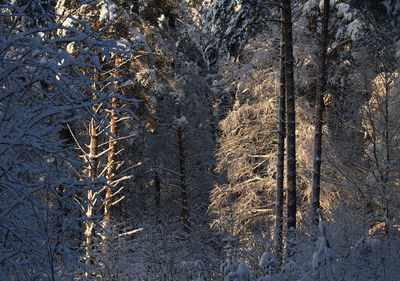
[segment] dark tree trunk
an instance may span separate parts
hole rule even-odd
[[[155,203],[157,210],[158,212],[160,208],[160,206],[161,185],[160,181],[159,172],[157,171],[156,170],[154,179],[155,195]]]
[[[312,189],[311,196],[311,223],[318,226],[319,218],[317,211],[320,207],[320,193],[321,171],[322,143],[322,134],[323,116],[324,106],[323,97],[326,90],[327,80],[327,69],[326,62],[327,58],[328,36],[329,10],[329,0],[324,0],[324,4],[322,24],[320,56],[320,75],[316,97],[315,120],[314,152],[313,167]]]
[[[276,213],[275,230],[275,240],[277,257],[280,264],[282,259],[283,243],[283,201],[284,179],[284,162],[286,127],[286,108],[285,77],[285,36],[283,23],[281,26],[280,59],[279,89],[278,100],[278,140],[277,155],[276,196],[275,209]],[[283,12],[281,9],[281,17],[283,16]]]
[[[292,24],[291,13],[291,0],[284,0],[283,3],[283,16],[282,16],[284,24],[285,40],[285,78],[286,102],[287,138],[286,142],[287,144],[287,227],[289,231],[296,228],[296,149],[295,114],[295,96],[294,73],[293,67],[294,63],[293,54]]]
[[[184,129],[182,124],[178,124],[177,132],[178,136],[178,150],[179,164],[180,182],[181,204],[181,216],[183,224],[183,228],[186,233],[190,233],[189,211],[187,191],[186,176],[186,158],[184,148]],[[177,116],[181,117],[181,113],[179,109]]]

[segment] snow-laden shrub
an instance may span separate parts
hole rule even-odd
[[[328,226],[326,221],[323,218],[319,223],[318,227],[319,229],[319,235],[316,246],[316,251],[313,256],[312,263],[314,276],[315,276],[317,280],[338,280],[338,271],[335,260],[336,256],[330,246],[326,236],[327,228]]]
[[[265,275],[267,274],[271,274],[273,270],[277,263],[276,257],[271,253],[271,252],[268,251],[264,252],[260,259],[259,264],[259,266],[262,271]]]
[[[250,271],[246,264],[242,263],[240,263],[237,268],[236,271],[232,272],[231,272],[226,276],[225,281],[249,281],[250,279]]]

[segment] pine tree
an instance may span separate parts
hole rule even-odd
[[[318,215],[316,211],[320,208],[321,171],[322,153],[322,134],[323,116],[324,104],[323,99],[328,79],[327,74],[327,52],[329,31],[328,30],[330,5],[329,0],[324,0],[324,1],[321,36],[320,67],[320,76],[316,96],[315,119],[314,153],[313,157],[314,159],[311,198],[311,222],[316,225],[318,224]]]
[[[68,15],[63,18],[55,13],[54,6],[42,1],[16,1],[12,3],[0,3],[1,23],[0,29],[2,39],[0,45],[1,54],[0,61],[2,68],[0,76],[2,97],[1,110],[1,158],[0,165],[2,170],[0,199],[2,205],[0,234],[2,242],[0,247],[2,255],[0,278],[5,280],[62,279],[74,279],[75,273],[81,265],[81,254],[73,249],[80,248],[76,241],[76,232],[79,227],[80,209],[75,200],[88,190],[94,190],[91,180],[78,180],[73,172],[82,169],[85,163],[76,159],[77,155],[73,150],[65,134],[67,124],[72,124],[95,117],[93,109],[96,103],[107,100],[108,92],[97,92],[93,86],[96,82],[93,78],[94,72],[87,69],[94,69],[98,64],[98,57],[94,49],[103,51],[111,47],[101,39],[95,40],[88,21],[80,21]],[[76,47],[76,54],[71,54],[71,46]],[[97,101],[91,99],[91,95],[97,95]]]
[[[276,249],[279,261],[281,260],[283,249],[283,222],[284,216],[283,212],[284,196],[284,171],[285,149],[286,125],[286,85],[285,74],[286,70],[285,63],[285,45],[286,41],[285,36],[285,31],[283,21],[281,24],[280,54],[280,64],[279,83],[278,106],[279,104],[278,113],[278,139],[277,156],[276,195],[275,234]],[[281,7],[281,18],[283,18],[283,10]]]
[[[287,226],[289,231],[296,228],[296,202],[297,198],[296,189],[296,143],[295,120],[295,95],[294,72],[293,65],[294,67],[292,30],[292,19],[291,0],[283,0],[283,13],[282,20],[284,24],[285,44],[285,79],[286,105],[287,139],[286,141],[287,157]]]

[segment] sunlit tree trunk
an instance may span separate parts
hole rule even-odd
[[[288,230],[296,229],[296,146],[295,123],[295,95],[294,72],[293,67],[294,63],[293,54],[292,24],[291,13],[291,0],[283,0],[282,19],[284,24],[285,42],[285,80],[286,102],[287,137],[286,141],[287,147],[287,190],[287,226]]]
[[[388,186],[388,182],[391,170],[390,166],[392,162],[390,150],[392,149],[392,145],[389,133],[390,129],[389,127],[389,123],[391,119],[389,115],[389,94],[390,88],[389,84],[390,84],[389,80],[390,80],[388,73],[385,70],[385,74],[384,91],[385,91],[384,98],[384,118],[385,122],[384,127],[384,139],[386,151],[386,158],[384,162],[384,172],[381,177],[383,184],[383,199],[384,199],[382,203],[384,211],[384,231],[387,236],[389,232],[390,222],[390,217],[391,215],[389,211],[389,199],[387,194],[391,192],[387,190]]]
[[[314,150],[312,187],[311,198],[311,223],[317,225],[319,221],[318,217],[317,209],[320,208],[320,193],[321,171],[322,142],[322,134],[323,114],[324,108],[323,97],[326,90],[327,78],[327,68],[326,64],[327,56],[328,36],[329,10],[329,0],[324,0],[324,4],[322,24],[320,56],[320,77],[316,97],[315,120]]]
[[[97,129],[98,127],[94,118],[92,118],[89,125],[90,142],[89,153],[89,178],[92,183],[96,180],[98,172],[98,139],[99,133]],[[86,218],[87,218],[85,234],[86,238],[86,263],[91,263],[91,255],[90,253],[94,228],[93,214],[93,210],[95,202],[95,195],[94,190],[96,186],[93,183],[93,186],[88,188],[87,195],[87,201]],[[95,70],[96,74],[94,76],[95,83],[94,88],[98,92],[100,89],[99,83],[100,81],[100,76],[99,74],[100,70]],[[98,110],[98,105],[96,104],[92,108],[95,115]],[[95,27],[100,28],[100,22],[98,20]],[[98,99],[97,95],[93,95],[93,100]],[[98,53],[99,58],[102,56]]]
[[[119,127],[119,118],[116,111],[119,107],[119,100],[116,96],[120,87],[120,82],[115,80],[115,90],[116,92],[112,98],[112,103],[111,120],[110,129],[111,135],[109,141],[109,148],[107,166],[107,181],[108,185],[113,185],[114,178],[116,173],[117,149],[117,142]],[[110,186],[106,188],[105,206],[104,213],[105,217],[104,226],[105,228],[109,227],[110,221],[112,215],[113,197],[113,190]],[[120,57],[116,54],[115,59],[116,72],[114,76],[117,80],[119,77]]]
[[[89,177],[91,182],[95,181],[97,177],[97,171],[98,161],[97,157],[98,151],[98,136],[97,125],[93,117],[90,123],[89,127],[90,135],[90,151],[89,158],[90,162],[89,173]],[[90,261],[90,250],[92,242],[94,223],[92,219],[93,215],[94,199],[95,201],[94,194],[95,185],[93,183],[93,189],[89,187],[87,193],[87,203],[86,218],[87,218],[85,234],[86,236],[86,260],[88,264]],[[93,106],[93,111],[96,112],[97,106]],[[95,77],[98,77],[97,73]],[[98,97],[94,97],[95,100]]]
[[[275,239],[277,256],[280,263],[281,262],[283,245],[283,212],[284,178],[284,162],[286,127],[286,107],[285,76],[285,36],[283,22],[281,26],[280,57],[279,89],[278,100],[278,140],[277,155],[276,196],[275,209],[276,213],[275,230]],[[283,12],[281,9],[281,17],[283,16]]]

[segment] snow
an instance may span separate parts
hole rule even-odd
[[[40,60],[40,64],[47,64],[48,63],[48,59],[45,55],[44,57],[41,57]]]
[[[121,39],[116,41],[116,45],[117,45],[119,50],[122,50],[127,52],[131,50],[132,49],[131,44],[127,39]]]
[[[66,48],[66,51],[71,54],[73,54],[75,49],[75,44],[76,43],[72,42],[68,44]]]
[[[136,73],[135,76],[138,82],[143,86],[148,86],[154,82],[156,81],[156,73],[154,70],[150,69],[142,69],[142,70]]]
[[[350,8],[350,5],[345,3],[338,3],[336,6],[338,11],[337,14],[339,18],[342,18],[347,21],[351,20],[353,16],[351,12],[349,12]]]
[[[70,17],[68,17],[63,21],[62,26],[63,26],[68,28],[73,26],[74,20]],[[57,33],[61,36],[63,37],[67,36],[67,35],[69,31],[68,29],[59,29],[58,31],[57,29]]]
[[[220,272],[224,275],[227,275],[231,273],[236,271],[238,267],[238,263],[234,259],[230,258],[228,258],[225,262],[221,264],[220,268]]]
[[[276,263],[276,261],[275,257],[272,253],[268,252],[264,252],[261,257],[259,262],[259,266],[261,270],[262,270],[264,274],[269,274],[272,266]]]
[[[100,4],[101,6],[99,18],[100,21],[112,21],[116,19],[117,17],[117,7],[115,4],[108,0],[103,0]]]
[[[141,33],[136,30],[135,28],[131,27],[129,30],[129,34],[130,38],[129,39],[132,43],[132,47],[131,47],[133,50],[138,49],[143,49],[147,51],[151,51],[150,47],[148,45],[146,40]]]
[[[134,82],[130,79],[125,81],[121,84],[121,87],[126,87],[134,84]]]
[[[319,0],[309,0],[311,1],[307,1],[303,8],[303,14],[310,14],[313,9],[319,5]]]
[[[184,126],[188,125],[188,122],[185,116],[180,116],[182,117],[176,118],[174,119],[174,123],[178,125],[177,126],[181,127]]]
[[[253,62],[250,63],[247,50],[243,57],[236,63],[227,60],[228,64],[224,69],[224,58],[222,43],[239,42],[242,38],[247,38],[246,32],[236,32],[233,24],[242,23],[231,19],[232,13],[222,13],[228,17],[228,20],[222,17],[212,26],[221,27],[221,22],[227,26],[219,34],[210,35],[210,42],[204,43],[199,50],[204,49],[204,59],[211,64],[215,61],[218,68],[220,67],[218,74],[208,74],[206,79],[205,76],[206,69],[202,61],[200,66],[196,64],[199,61],[188,59],[184,52],[174,58],[176,49],[173,46],[175,40],[185,42],[179,39],[186,19],[178,14],[180,21],[171,37],[163,38],[170,29],[160,32],[155,24],[154,29],[146,22],[140,20],[140,13],[135,14],[135,21],[127,22],[132,25],[126,26],[128,33],[124,38],[118,37],[118,42],[111,38],[114,34],[107,33],[106,36],[112,43],[114,49],[116,45],[124,49],[130,49],[129,53],[139,55],[139,58],[133,64],[130,61],[123,65],[125,72],[121,75],[122,86],[130,87],[123,92],[137,96],[136,90],[128,85],[143,83],[147,101],[137,114],[146,118],[153,112],[141,112],[147,109],[149,97],[154,108],[154,118],[157,124],[156,134],[149,134],[145,131],[145,121],[130,124],[130,122],[123,122],[125,132],[131,132],[134,137],[128,138],[126,142],[131,145],[128,152],[133,154],[129,158],[123,159],[125,154],[121,151],[121,158],[130,165],[140,166],[140,163],[145,163],[137,171],[138,179],[132,182],[133,186],[151,188],[154,174],[162,180],[162,193],[172,197],[179,191],[174,187],[177,177],[178,164],[170,159],[177,159],[175,152],[176,135],[172,133],[171,126],[164,126],[166,122],[172,123],[171,120],[180,126],[190,124],[185,136],[185,148],[189,159],[186,164],[190,173],[201,172],[200,181],[196,178],[197,175],[188,174],[188,188],[197,193],[192,193],[190,200],[197,200],[198,194],[205,194],[206,200],[199,199],[199,205],[193,205],[193,235],[186,239],[181,239],[180,228],[174,224],[177,219],[170,221],[166,219],[157,224],[156,228],[153,221],[149,223],[148,230],[139,236],[133,238],[130,245],[115,245],[115,251],[132,251],[130,255],[122,255],[113,251],[108,251],[107,255],[115,253],[118,256],[135,257],[127,259],[104,259],[104,265],[114,270],[115,263],[119,263],[114,275],[120,274],[120,270],[137,270],[139,275],[131,274],[131,278],[120,278],[120,280],[131,280],[133,277],[139,280],[158,280],[155,276],[169,280],[209,280],[206,269],[210,270],[210,276],[216,277],[219,265],[224,276],[220,280],[226,277],[226,280],[250,280],[250,270],[245,263],[240,264],[234,258],[230,258],[221,265],[221,243],[231,243],[236,248],[232,256],[237,256],[241,262],[245,261],[252,269],[252,280],[273,281],[273,280],[331,280],[330,278],[313,279],[310,276],[314,271],[321,275],[323,271],[334,269],[336,262],[341,275],[350,272],[364,271],[367,266],[376,272],[377,276],[382,274],[382,270],[375,265],[380,263],[389,270],[395,267],[392,264],[395,264],[398,258],[398,250],[396,248],[391,250],[397,251],[394,255],[388,255],[386,249],[398,245],[391,241],[387,244],[386,238],[366,233],[363,243],[355,247],[363,247],[359,257],[348,252],[357,240],[354,240],[364,233],[358,224],[365,224],[365,232],[368,232],[368,221],[359,221],[358,214],[364,211],[357,208],[351,210],[334,209],[342,203],[333,197],[326,202],[333,202],[333,208],[326,211],[332,211],[332,217],[328,216],[335,232],[330,236],[325,235],[328,231],[328,224],[324,221],[319,224],[320,236],[315,247],[318,249],[314,252],[315,241],[306,237],[304,242],[302,232],[299,232],[299,242],[295,245],[293,272],[296,270],[310,278],[305,277],[290,278],[285,276],[286,272],[274,267],[275,256],[269,252],[263,253],[259,261],[258,259],[266,241],[251,241],[250,239],[243,241],[241,237],[237,241],[228,239],[221,242],[220,236],[229,235],[227,231],[214,236],[214,233],[208,232],[208,217],[207,220],[200,216],[200,209],[206,207],[205,204],[208,204],[208,191],[213,188],[213,180],[204,181],[204,171],[211,171],[215,163],[212,137],[223,140],[223,135],[218,133],[218,122],[233,108],[230,103],[231,94],[235,94],[235,89],[238,95],[236,111],[243,110],[246,114],[238,115],[236,119],[232,118],[239,126],[249,126],[243,122],[250,119],[262,127],[262,133],[254,135],[256,138],[269,134],[269,127],[260,122],[268,119],[256,110],[258,100],[249,100],[251,111],[247,112],[239,94],[246,92],[245,98],[252,98],[253,92],[258,94],[254,98],[263,100],[263,113],[269,105],[266,105],[270,95],[275,99],[275,93],[268,87],[269,79],[276,74],[256,72],[249,68],[253,67]],[[64,35],[73,36],[73,38],[54,38],[54,31],[50,35],[44,27],[44,32],[31,31],[37,35],[15,35],[10,31],[9,38],[0,42],[4,53],[1,61],[3,67],[1,88],[5,95],[0,104],[1,118],[1,137],[3,143],[0,147],[5,157],[1,157],[0,182],[3,189],[7,190],[1,192],[2,200],[2,210],[6,210],[0,214],[2,225],[10,228],[18,239],[11,239],[1,245],[0,261],[13,261],[9,267],[7,263],[0,263],[0,280],[13,280],[3,271],[12,269],[11,265],[26,264],[32,272],[48,277],[41,272],[45,260],[47,262],[44,240],[37,238],[43,234],[50,234],[49,241],[58,241],[58,232],[50,233],[59,229],[44,226],[49,233],[43,231],[38,227],[40,222],[32,222],[31,219],[47,215],[39,209],[36,215],[29,208],[30,205],[23,195],[29,193],[32,180],[37,185],[38,195],[50,188],[54,189],[56,185],[52,183],[61,179],[58,178],[67,177],[65,180],[70,186],[67,187],[75,192],[74,188],[90,188],[90,181],[84,178],[79,183],[80,177],[62,172],[58,168],[62,169],[64,160],[57,156],[43,157],[45,154],[40,152],[43,149],[51,151],[57,141],[50,142],[52,136],[57,134],[59,128],[57,118],[63,118],[63,125],[69,119],[71,122],[84,123],[93,116],[87,114],[90,111],[90,103],[95,103],[90,99],[90,91],[93,84],[90,66],[98,58],[90,51],[99,48],[106,50],[102,54],[109,60],[108,46],[104,44],[99,37],[94,47],[92,33],[84,33],[92,28],[79,21],[82,19],[72,20],[80,11],[83,14],[92,13],[96,16],[100,13],[101,20],[108,21],[117,19],[117,2],[113,0],[101,1],[97,11],[93,11],[93,6],[87,5],[84,12],[83,6],[75,12],[68,12],[66,7],[67,14],[62,13],[62,17],[65,17],[64,28],[60,29]],[[359,16],[355,9],[344,3],[338,3],[337,14],[341,17],[337,19],[334,14],[331,23],[333,32],[338,25],[341,28],[341,37],[346,42],[349,36],[354,40],[361,35],[362,20],[354,21]],[[331,66],[332,75],[338,75],[330,79],[336,88],[336,83],[345,79],[339,75],[353,79],[356,84],[358,78],[350,71],[357,71],[358,63],[350,58],[354,47],[345,45],[345,49],[339,57],[331,56],[336,61]],[[62,218],[70,219],[71,217],[80,214],[78,203],[60,196],[61,204],[75,204],[75,208],[64,217],[63,212],[57,213],[53,217],[57,219],[59,215]],[[275,62],[270,71],[275,72],[278,62],[276,49],[279,40],[278,26],[276,31],[266,31],[275,45],[272,53]],[[239,13],[244,13],[249,6],[247,4],[249,1],[219,1],[221,3],[236,2],[232,9]],[[48,207],[59,208],[57,204],[41,204],[48,199],[40,196],[38,200],[35,197],[28,198],[44,210],[51,210]],[[314,54],[304,58],[297,57],[300,66],[302,61],[304,66],[317,72],[316,63],[312,63]],[[199,32],[194,34],[196,29],[189,26],[186,28],[187,32],[182,38],[188,38],[190,44],[201,34],[206,36],[209,34]],[[306,9],[321,16],[318,10],[322,8],[320,0],[307,1]],[[75,239],[69,248],[69,232],[60,245],[70,250],[81,244],[80,236]],[[83,259],[74,259],[75,256],[60,259],[55,255],[61,265],[55,272],[61,272],[69,261],[72,264]],[[200,26],[202,24],[201,14],[194,9],[191,26]],[[351,61],[354,68],[349,69],[350,77],[336,72],[336,65],[338,68],[349,65]],[[300,76],[298,78],[300,91],[307,90],[308,86],[305,83],[314,76],[308,75],[306,80]],[[167,61],[164,68],[163,52],[173,57],[178,67],[169,65]],[[399,1],[385,1],[389,10],[391,8],[396,12],[399,10]],[[246,211],[255,209],[247,205],[233,205],[231,211],[242,210]],[[373,221],[379,218],[381,212],[383,219],[387,218],[379,209],[366,219]],[[227,38],[227,42],[216,42],[223,37],[225,30],[230,37],[239,36],[240,40],[237,41]],[[83,138],[83,150],[88,136],[83,136],[84,132],[83,124],[77,133],[77,138]],[[144,207],[153,208],[153,193],[150,191]],[[296,21],[301,16],[302,4],[294,7],[294,16]],[[14,258],[11,255],[13,250],[25,247],[25,253]],[[182,259],[192,260],[186,263],[187,269],[175,268]],[[342,280],[378,280],[378,279],[361,277],[359,279],[343,276]],[[301,46],[302,40],[295,40],[295,46],[300,48],[294,51],[298,53],[306,48]],[[195,225],[198,217],[205,221],[205,228]],[[252,145],[251,141],[245,141],[246,157]],[[13,209],[13,201],[21,205],[22,212]],[[263,233],[256,233],[258,238],[273,239],[273,236],[269,237]],[[70,109],[65,110],[63,98],[71,102]],[[302,110],[299,115],[300,124],[313,114],[310,110],[310,116],[302,117]],[[89,71],[87,77],[79,75],[82,67]],[[10,256],[4,250],[4,245],[10,242]],[[265,190],[265,187],[274,186],[268,183],[255,184]],[[221,50],[217,57],[207,55],[215,50]],[[107,99],[107,86],[99,98]],[[159,82],[163,89],[157,91],[152,89]],[[226,223],[236,227],[235,223],[229,220],[237,214],[230,216]],[[133,218],[134,223],[141,224],[141,216]],[[198,145],[203,140],[209,141],[212,145]],[[233,147],[232,143],[221,141],[221,145]],[[224,220],[219,219],[218,230],[222,229]],[[301,165],[307,172],[311,171],[310,165]],[[267,48],[269,41],[262,41],[262,48]],[[269,216],[262,217],[262,225],[264,228],[265,220],[269,220]],[[104,65],[104,70],[110,70],[112,63]],[[268,162],[262,166],[266,167],[266,175],[270,171]],[[390,85],[394,93],[398,88],[397,84]],[[368,82],[376,86],[376,81],[368,77]],[[227,97],[227,109],[222,109],[225,106],[222,99]],[[196,118],[201,119],[201,127],[194,122]],[[345,221],[346,233],[342,234],[341,229]],[[54,248],[57,253],[64,254],[63,249]],[[275,133],[275,118],[270,118]],[[241,189],[252,195],[243,184]],[[56,278],[57,280],[73,280],[73,278]],[[194,78],[183,71],[197,74]],[[11,185],[6,178],[13,178],[14,182]],[[306,154],[308,150],[299,151],[299,155]],[[248,169],[243,165],[245,174],[253,169]],[[74,114],[73,117],[65,116],[65,112]],[[260,154],[268,154],[260,147]],[[131,16],[129,9],[122,12]],[[25,179],[25,175],[33,175],[32,178]],[[1,238],[5,237],[3,230],[0,231]],[[197,156],[194,152],[201,151],[201,156]],[[169,176],[168,169],[176,174]],[[156,52],[161,44],[162,52]],[[305,103],[300,95],[299,103]],[[391,208],[399,208],[395,202]],[[251,136],[246,130],[244,137]],[[317,41],[310,40],[307,46]],[[113,81],[112,72],[108,81]],[[258,82],[258,74],[261,76],[261,83]],[[1,214],[10,213],[10,216],[1,216]],[[169,92],[176,89],[182,89],[182,91]],[[272,200],[261,200],[269,204]],[[63,1],[67,7],[70,1]],[[139,52],[146,48],[149,52]],[[377,73],[376,69],[371,70],[371,73]],[[171,201],[171,214],[174,208]],[[246,22],[242,25],[252,27]],[[341,44],[336,42],[343,42],[339,40],[331,44]],[[299,175],[305,174],[303,168]],[[217,212],[223,213],[219,206]],[[239,159],[234,153],[232,158]],[[207,165],[208,159],[214,160]],[[60,40],[56,44],[51,40]],[[310,46],[310,52],[316,51]],[[251,83],[256,83],[257,87],[253,87]],[[182,115],[176,109],[182,109]],[[170,197],[163,196],[163,201]],[[196,129],[201,128],[200,135]],[[397,48],[400,50],[400,39]],[[201,52],[195,55],[200,58]],[[8,70],[17,69],[14,73]],[[167,69],[168,73],[166,75],[163,70]],[[64,222],[61,230],[67,225]],[[13,3],[21,3],[21,1],[13,1]],[[252,89],[260,89],[258,93]],[[80,170],[80,166],[76,164],[76,168]],[[71,76],[72,70],[77,71]],[[42,3],[34,0],[32,3]],[[347,60],[340,57],[343,54]],[[263,142],[267,147],[269,142]],[[374,236],[382,239],[372,239]],[[79,253],[84,253],[83,247]],[[194,260],[201,257],[204,260]],[[187,273],[187,278],[181,276]],[[232,132],[235,127],[231,124]],[[203,170],[197,171],[198,166]],[[352,90],[351,86],[348,90],[350,93]],[[307,131],[303,131],[303,135],[307,134]],[[205,152],[211,156],[204,156]],[[7,29],[0,31],[3,34]],[[173,102],[182,102],[182,105]],[[76,107],[78,112],[71,108]],[[217,195],[224,194],[225,190]],[[27,232],[23,227],[26,224]],[[26,277],[24,280],[33,280]],[[190,237],[195,237],[193,242]],[[248,244],[240,243],[249,241]],[[227,12],[221,8],[221,12]],[[365,54],[368,60],[369,54]],[[263,58],[263,62],[269,60]],[[102,195],[99,193],[99,201]],[[28,236],[33,232],[34,236]],[[253,47],[254,40],[250,45]],[[99,255],[104,256],[102,251]],[[264,52],[271,52],[267,49]],[[221,100],[214,100],[216,97]],[[301,228],[308,225],[301,225]],[[211,123],[215,128],[211,128]],[[340,200],[348,198],[338,198]],[[170,276],[167,272],[172,272]],[[36,116],[40,117],[37,121]],[[140,181],[145,183],[143,186]],[[81,175],[84,176],[84,170]],[[54,74],[50,74],[54,70]]]
[[[259,281],[277,281],[276,279],[271,276],[265,276],[261,277],[258,279],[256,280]]]
[[[242,263],[241,262],[238,266],[237,270],[234,272],[229,273],[225,279],[225,281],[246,281],[250,280],[250,271],[246,264]]]
[[[320,0],[319,7],[321,12],[323,11],[324,7],[324,0]],[[335,3],[335,0],[330,0],[329,3],[330,7],[334,7]]]
[[[318,213],[320,214],[321,220],[318,226],[319,232],[319,236],[317,240],[316,247],[316,251],[313,255],[312,260],[312,267],[316,276],[319,280],[334,280],[338,274],[335,260],[336,256],[332,249],[331,249],[328,241],[326,236],[328,229],[327,222],[323,219],[322,212],[319,208]]]
[[[338,38],[344,35],[350,37],[353,41],[358,39],[359,35],[360,37],[361,30],[364,24],[363,23],[360,19],[356,17],[349,4],[343,3],[339,3],[336,5],[337,9],[337,15],[342,21],[346,22],[345,26],[340,26],[337,31],[336,33],[336,37]]]
[[[358,19],[356,19],[350,23],[347,27],[347,33],[353,41],[357,39],[358,38],[358,34],[362,26],[362,24],[360,20]]]
[[[398,13],[400,9],[400,1],[396,0],[395,1],[391,0],[385,0],[384,2],[383,0],[383,5],[384,5],[387,11],[387,13],[390,17],[390,15],[394,15]],[[393,6],[392,2],[395,2],[394,7]]]
[[[314,271],[315,270],[322,266],[330,264],[335,258],[335,255],[331,249],[325,246],[318,248],[317,252],[313,254],[313,258],[312,263]],[[318,238],[317,247],[326,244],[326,239],[321,238]],[[324,240],[323,242],[320,240]]]
[[[326,234],[328,226],[326,221],[324,220],[323,220],[319,222],[318,227],[320,233],[324,235]]]

